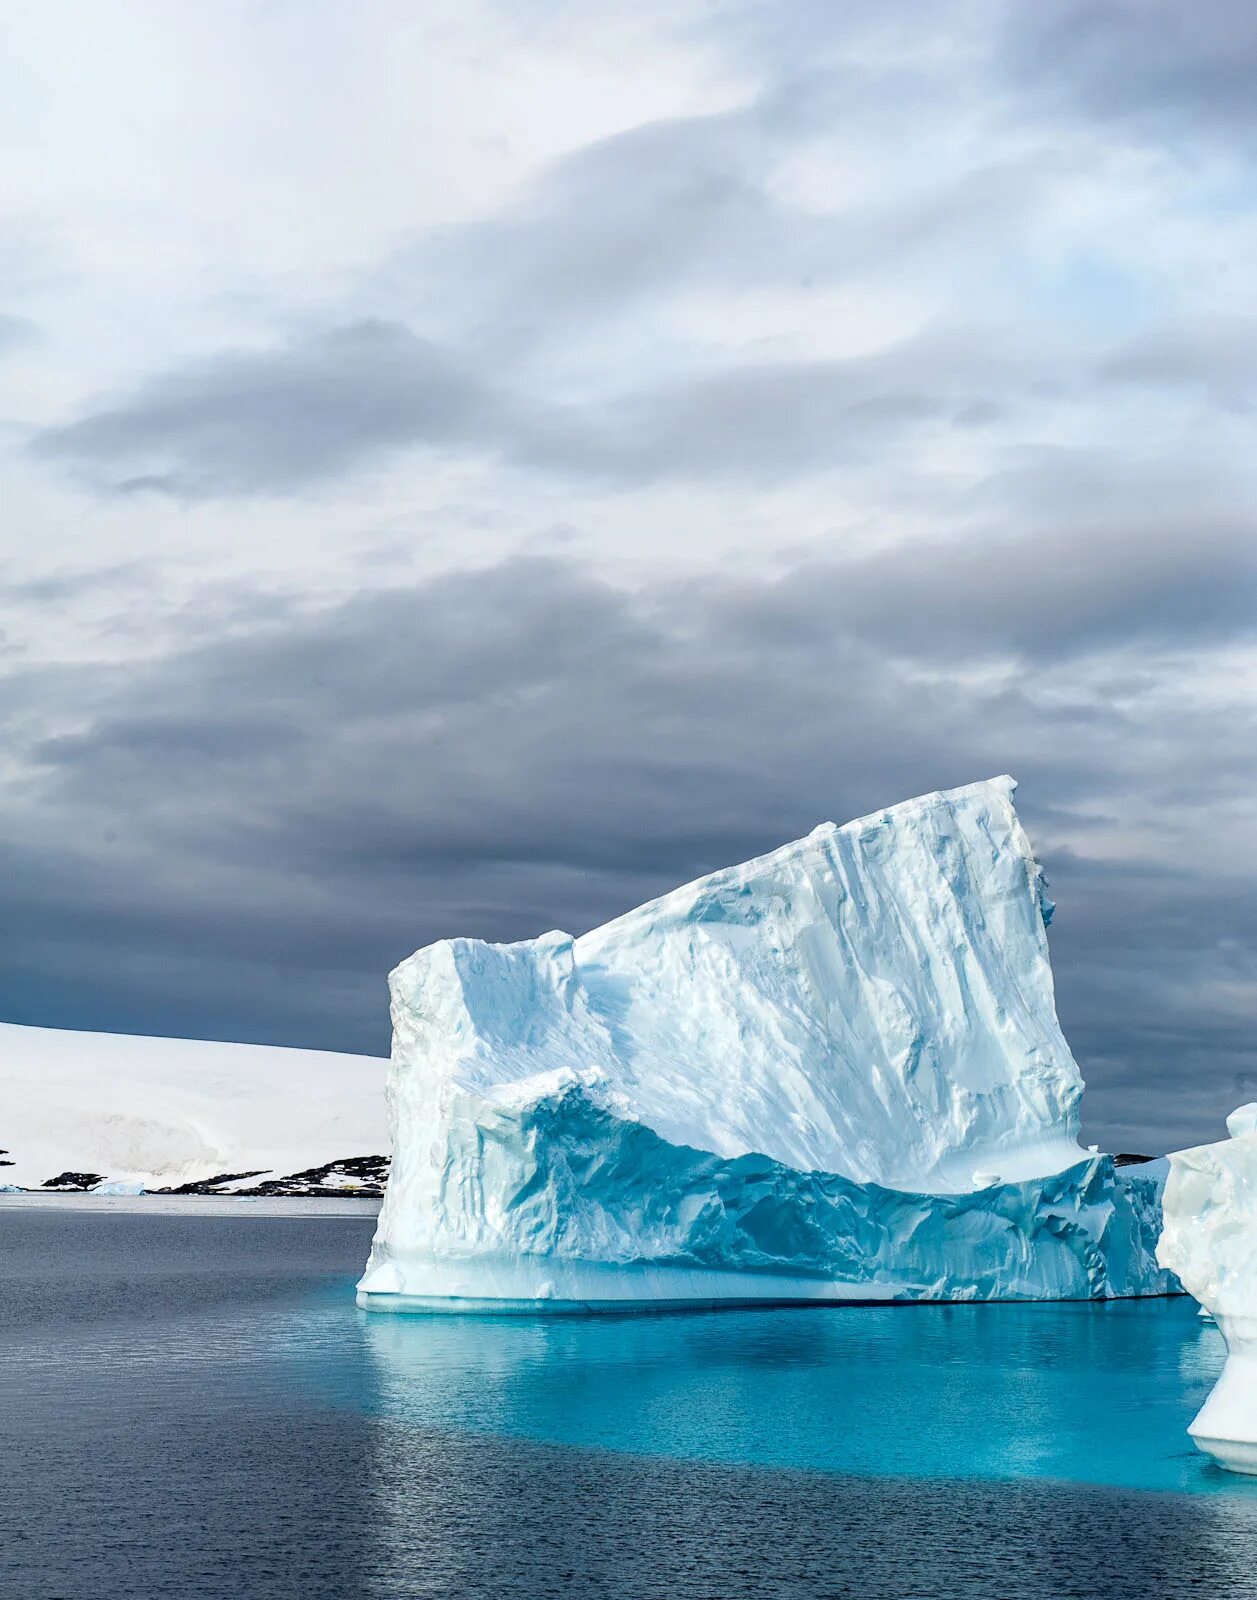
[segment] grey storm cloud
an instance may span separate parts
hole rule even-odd
[[[1147,645],[1215,644],[1257,634],[1257,538],[1251,521],[1213,522],[1197,513],[1174,522],[1151,516],[1127,523],[1045,527],[1017,538],[957,539],[919,547],[901,547],[819,571],[804,570],[788,581],[801,602],[806,591],[830,595],[828,615],[873,645],[910,656],[945,661],[1010,656],[1036,663],[1137,642]]]
[[[1191,141],[1210,136],[1248,141],[1257,130],[1257,108],[1251,88],[1257,69],[1257,14],[1247,0],[1205,0],[1187,7],[1176,0],[1036,0],[1035,4],[1008,7],[1008,61],[1020,77],[1055,102],[1073,102],[1101,121],[1128,123]]]
[[[1223,411],[1247,413],[1257,398],[1257,318],[1208,316],[1154,326],[1121,347],[1102,365],[1101,376],[1113,382],[1192,391]]]
[[[743,362],[654,384],[579,407],[514,393],[397,323],[371,323],[310,334],[281,347],[216,356],[146,381],[134,393],[37,436],[32,450],[115,492],[159,490],[189,499],[293,492],[406,449],[452,449],[493,454],[523,467],[632,483],[702,475],[753,479],[831,467],[926,424],[970,428],[988,423],[1028,375],[1012,380],[1007,362],[994,361],[966,331],[927,333],[872,356],[841,360]]]
[[[436,346],[393,324],[366,322],[315,333],[272,349],[226,352],[148,379],[132,394],[36,437],[35,453],[68,464],[118,491],[157,487],[189,498],[287,490],[330,478],[387,449],[418,442],[440,445],[486,432],[491,439],[503,430],[502,403],[491,388]]]
[[[1184,1037],[1199,1068],[1240,1076],[1255,1064],[1239,1014],[1215,994],[1219,969],[1238,964],[1254,933],[1251,880],[1139,857],[1079,861],[1052,842],[1132,807],[1134,825],[1195,803],[1205,818],[1243,803],[1253,731],[1220,712],[1168,715],[1155,693],[1177,670],[1146,656],[1150,580],[1077,537],[1046,604],[1029,582],[1034,550],[1009,551],[1009,569],[983,589],[946,547],[917,552],[905,572],[840,562],[760,583],[708,576],[623,590],[569,563],[521,559],[270,619],[145,663],[13,680],[1,708],[16,761],[0,809],[0,838],[9,838],[3,1013],[35,1020],[54,994],[65,1024],[218,1032],[380,1050],[386,1042],[385,971],[418,944],[453,932],[512,939],[562,925],[576,932],[687,878],[908,795],[1010,768],[1023,780],[1022,807],[1063,902],[1055,933],[1064,1023],[1097,1085],[1093,1113],[1105,1135],[1129,1146],[1196,1136],[1230,1085],[1176,1098]],[[43,696],[75,714],[75,730],[21,740],[13,732]],[[1082,635],[1050,623],[1100,586],[1110,591],[1104,617]],[[1066,685],[1081,648],[1109,653],[1086,693]],[[1167,593],[1192,573],[1193,551],[1184,543],[1176,567],[1166,548],[1156,580]],[[944,631],[923,629],[931,593],[949,587],[957,613]],[[969,670],[998,644],[1010,669],[991,677]],[[1018,615],[1039,611],[1046,619],[1028,636]],[[1113,1087],[1137,1079],[1145,1093],[1133,1100]],[[1165,645],[1173,630],[1152,605]]]

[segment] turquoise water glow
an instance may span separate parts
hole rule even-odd
[[[643,1454],[858,1475],[996,1479],[1043,1478],[1143,1489],[1257,1495],[1257,1483],[1223,1473],[1198,1453],[1184,1431],[1223,1366],[1224,1347],[1217,1329],[1198,1320],[1194,1302],[1182,1298],[1109,1303],[815,1309],[551,1319],[393,1317],[364,1314],[366,1350],[375,1368],[372,1403],[396,1422]]]

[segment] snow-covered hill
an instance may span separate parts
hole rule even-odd
[[[80,1032],[0,1024],[0,1163],[0,1183],[25,1189],[89,1187],[100,1181],[152,1190],[195,1186],[199,1191],[284,1193],[379,1192],[389,1148],[383,1094],[386,1061],[376,1058],[290,1048]]]

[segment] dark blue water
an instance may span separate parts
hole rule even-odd
[[[820,1310],[579,1319],[392,1319],[358,1313],[350,1293],[372,1226],[360,1219],[216,1217],[0,1209],[0,1597],[76,1600],[137,1596],[398,1600],[407,1596],[733,1600],[737,1597],[856,1597],[860,1600],[1257,1596],[1257,1484],[1220,1473],[1194,1451],[1182,1430],[1221,1366],[1221,1343],[1185,1300],[1114,1305]]]

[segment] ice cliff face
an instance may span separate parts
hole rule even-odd
[[[1164,1226],[1157,1257],[1213,1317],[1226,1339],[1228,1354],[1222,1376],[1188,1430],[1199,1448],[1232,1470],[1257,1475],[1257,1103],[1233,1111],[1227,1122],[1230,1139],[1172,1154],[1164,1198]]]
[[[1042,879],[1012,805],[1013,781],[1005,778],[909,802],[699,880],[575,940],[559,932],[507,947],[460,939],[439,942],[405,961],[391,976],[394,1046],[389,1085],[395,1161],[361,1298],[390,1307],[458,1299],[510,1304],[773,1298],[1086,1296],[1148,1292],[1169,1285],[1152,1260],[1158,1219],[1157,1174],[1118,1175],[1107,1157],[1087,1157],[1076,1141],[1081,1078],[1055,1019]]]

